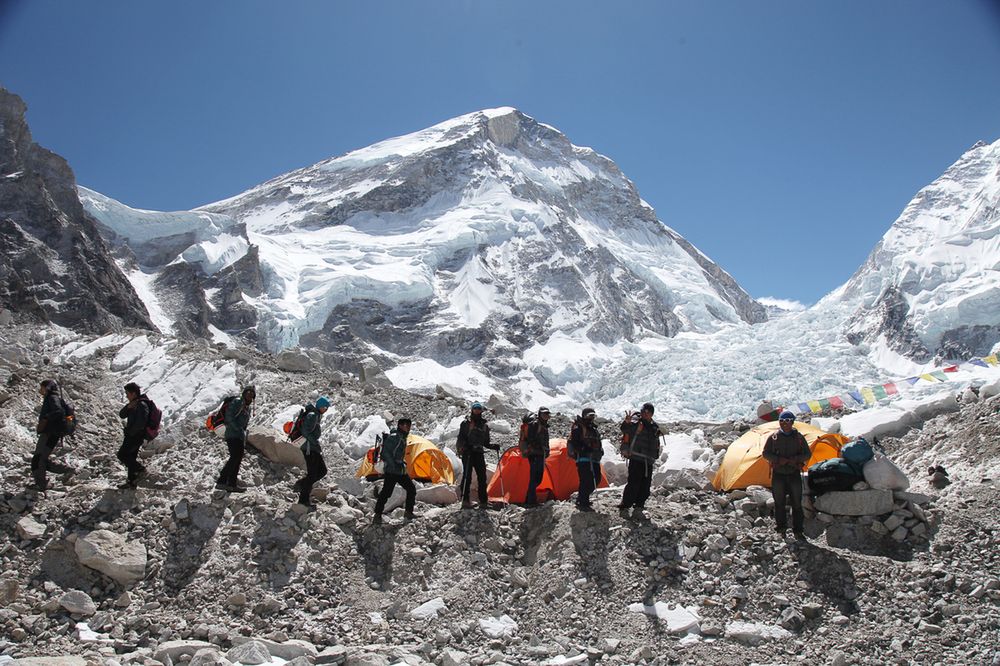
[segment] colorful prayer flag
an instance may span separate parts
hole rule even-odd
[[[943,371],[935,371],[931,373],[930,374],[936,378],[941,381],[947,381],[948,379],[945,375]]]
[[[822,399],[818,401],[821,408],[822,409],[830,409],[831,407],[831,400],[829,399]]]
[[[855,402],[859,404],[863,404],[864,402],[863,398],[860,392],[856,391],[851,391],[847,393]]]
[[[875,399],[880,400],[886,399],[889,396],[883,386],[872,386],[871,389]]]
[[[873,391],[870,387],[865,387],[861,389],[861,393],[864,399],[865,404],[874,404],[876,401]]]
[[[830,406],[835,409],[840,409],[844,407],[844,401],[838,396],[833,396],[829,398]]]
[[[808,405],[811,412],[817,414],[822,412],[822,408],[818,401],[808,401]]]
[[[976,365],[982,367],[988,367],[990,366],[986,362],[979,358],[975,358],[968,361],[971,364]]]
[[[904,381],[908,382],[910,385],[914,385],[917,381],[919,381],[920,377],[916,376],[905,379]]]
[[[936,382],[939,380],[931,373],[920,374],[919,378],[931,382]]]
[[[883,387],[888,395],[894,395],[898,394],[898,390],[895,383],[888,383],[883,385]]]
[[[998,354],[994,354],[983,358],[982,360],[989,364],[989,365],[994,366],[998,365]]]
[[[797,407],[798,414],[799,413],[807,413],[811,411],[810,406],[806,403],[799,403]]]
[[[958,365],[952,365],[954,366],[950,366],[943,369],[943,372],[948,373],[958,372],[959,368]]]

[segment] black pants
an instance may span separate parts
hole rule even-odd
[[[804,523],[804,515],[802,507],[802,482],[800,473],[792,474],[772,474],[772,493],[774,500],[774,505],[776,524],[777,529],[783,531],[787,528],[786,501],[786,496],[791,496],[791,502],[793,531],[802,532]]]
[[[385,474],[382,488],[378,496],[374,511],[376,515],[381,515],[387,501],[398,483],[406,492],[405,509],[406,514],[412,514],[415,503],[416,488],[411,478],[405,473],[401,474]]]
[[[245,449],[244,441],[241,439],[227,439],[226,443],[229,453],[229,458],[223,467],[218,478],[218,483],[231,486],[237,486],[239,469],[244,455]]]
[[[650,493],[654,463],[644,458],[635,457],[628,460],[628,473],[627,482],[623,492],[621,508],[627,508],[634,507],[642,509]]]
[[[529,480],[525,503],[530,505],[537,503],[537,487],[541,482],[544,474],[545,464],[545,458],[539,455],[527,456],[529,464]]]
[[[138,455],[145,438],[141,435],[130,437],[126,435],[122,444],[117,453],[117,459],[127,468],[127,479],[131,482],[137,478],[144,469],[144,466],[138,462]]]
[[[577,506],[583,508],[589,508],[591,505],[590,497],[599,482],[601,475],[601,467],[599,462],[594,461],[578,462],[577,463],[577,469],[579,477],[579,488],[578,493]]]
[[[56,471],[62,465],[54,465],[50,458],[55,448],[59,445],[61,438],[56,436],[45,433],[40,433],[38,437],[31,461],[31,470],[35,483],[40,486],[45,486],[47,482],[47,471]]]
[[[300,504],[310,504],[310,496],[313,485],[327,474],[327,468],[320,450],[314,450],[304,456],[306,465],[306,475],[300,482],[300,496],[298,500]]]
[[[477,451],[469,451],[464,454],[462,458],[463,468],[462,491],[462,496],[463,502],[468,502],[471,488],[472,471],[474,470],[477,477],[478,494],[479,504],[484,505],[488,503],[487,492],[486,465],[484,451],[481,450]]]

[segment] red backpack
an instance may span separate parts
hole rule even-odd
[[[162,419],[162,411],[157,407],[153,401],[144,394],[140,397],[140,401],[146,402],[149,410],[149,413],[145,429],[144,437],[145,441],[151,441],[158,435]]]

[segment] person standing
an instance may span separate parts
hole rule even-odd
[[[47,471],[55,471],[65,470],[63,466],[54,464],[49,458],[60,442],[65,430],[65,421],[66,413],[57,383],[53,380],[48,379],[40,382],[39,394],[43,399],[36,426],[36,432],[38,436],[31,461],[31,467],[35,488],[41,491],[48,490]]]
[[[300,492],[298,503],[308,507],[312,506],[310,497],[313,485],[327,474],[327,470],[320,445],[322,416],[328,411],[330,404],[329,398],[325,397],[319,397],[314,406],[310,404],[305,407],[306,412],[302,424],[301,433],[305,441],[300,447],[303,453],[306,465],[306,475],[297,485]]]
[[[411,426],[411,420],[407,418],[400,418],[397,423],[397,427],[383,438],[381,455],[384,465],[384,481],[376,503],[374,511],[373,524],[378,525],[382,523],[382,513],[386,503],[397,485],[401,486],[406,493],[404,520],[412,520],[414,516],[414,508],[416,496],[416,488],[407,471],[405,460],[407,441]]]
[[[526,434],[520,445],[521,454],[529,461],[529,479],[525,502],[526,507],[537,506],[537,488],[543,478],[545,466],[545,461],[549,454],[549,435],[548,424],[550,417],[550,409],[543,407],[538,410],[536,419],[526,424]]]
[[[137,384],[130,382],[124,386],[127,403],[120,411],[119,416],[125,420],[123,442],[117,453],[117,458],[125,467],[127,471],[127,480],[120,488],[135,488],[139,479],[146,474],[146,469],[138,460],[138,455],[144,441],[150,413],[148,402],[142,399],[142,393],[140,388]]]
[[[226,409],[224,418],[225,430],[225,439],[229,454],[229,458],[221,470],[215,488],[229,492],[244,492],[247,488],[238,483],[238,474],[244,454],[248,427],[251,416],[252,405],[256,396],[255,387],[249,386],[242,390],[240,397],[232,399]]]
[[[477,479],[479,509],[484,510],[488,508],[486,469],[484,449],[488,448],[499,451],[499,446],[490,444],[490,430],[483,415],[484,408],[480,402],[475,402],[471,405],[469,417],[461,424],[456,443],[456,450],[463,463],[462,494],[462,508],[471,508],[470,495],[472,473],[474,469]]]
[[[572,424],[568,446],[568,453],[576,462],[579,479],[579,486],[577,502],[578,510],[586,512],[594,511],[590,498],[601,478],[601,459],[603,455],[603,449],[601,436],[595,424],[596,413],[594,408],[583,408],[581,415]]]
[[[804,539],[804,516],[802,505],[802,489],[801,468],[810,459],[811,455],[806,439],[794,426],[795,417],[793,413],[786,410],[779,415],[779,429],[769,437],[765,443],[762,455],[771,467],[771,487],[775,511],[776,531],[784,537],[787,529],[786,497],[790,498],[791,502],[793,533],[797,539]]]
[[[648,402],[643,405],[637,418],[631,413],[626,413],[625,419],[621,425],[621,430],[623,435],[622,454],[628,461],[628,474],[619,511],[625,518],[629,509],[634,507],[633,517],[641,516],[649,496],[654,467],[660,456],[660,429],[657,423],[653,420],[654,406]]]

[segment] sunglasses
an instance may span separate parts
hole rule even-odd
[[[780,421],[778,422],[790,422],[788,423],[794,422],[795,419],[789,418],[783,418],[778,420]]]

